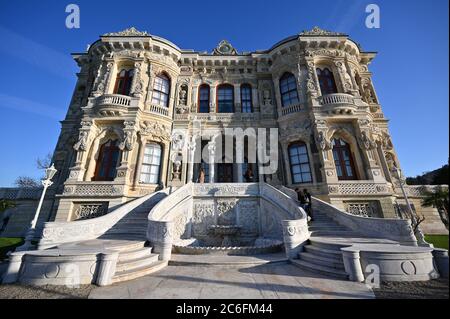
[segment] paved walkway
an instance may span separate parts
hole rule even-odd
[[[156,273],[130,281],[117,284],[111,286],[94,288],[88,298],[128,298],[151,299],[169,299],[173,298],[188,299],[253,299],[268,298],[297,299],[308,298],[317,299],[340,298],[374,298],[373,291],[362,284],[325,277],[304,271],[290,264],[282,263],[260,265],[230,266],[225,265],[207,266],[198,265],[194,266],[185,265],[179,266],[171,265]]]

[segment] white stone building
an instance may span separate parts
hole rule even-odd
[[[235,157],[216,159],[214,164],[204,162],[205,182],[211,182],[209,174],[211,164],[215,173],[213,182],[246,182],[245,172],[249,166],[254,174],[252,180],[295,188],[307,189],[315,196],[351,213],[374,217],[397,217],[396,210],[403,202],[395,167],[400,167],[388,129],[388,121],[384,116],[373,84],[369,65],[377,53],[365,51],[346,35],[316,28],[280,41],[266,51],[240,52],[224,39],[211,53],[180,49],[169,41],[132,28],[119,32],[106,34],[90,46],[87,52],[73,55],[80,68],[76,86],[54,154],[55,165],[58,170],[54,187],[49,193],[41,220],[68,221],[99,216],[131,199],[153,192],[158,188],[183,186],[189,179],[197,183],[200,164],[190,163],[192,150],[176,142],[176,132],[185,132],[185,140],[189,142],[198,124],[211,135],[196,140],[196,153],[206,147],[212,134],[223,135],[226,128],[278,128],[279,150],[279,161],[276,174],[259,174],[258,164],[246,158],[248,145],[235,140]],[[27,208],[21,217],[13,215],[9,229],[4,225],[7,234],[16,235],[21,229],[20,222],[30,217],[33,211],[33,190],[2,189],[3,197],[22,200]],[[420,199],[426,187],[407,187],[415,209],[426,216],[424,231],[428,233],[446,232],[435,210],[421,208]],[[235,160],[239,147],[244,149],[244,163]]]

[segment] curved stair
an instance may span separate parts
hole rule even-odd
[[[305,270],[340,279],[347,280],[349,277],[345,270],[341,248],[348,247],[356,243],[366,243],[391,244],[395,242],[389,240],[373,238],[368,238],[339,224],[323,213],[314,211],[313,214],[313,219],[308,227],[311,233],[309,243],[305,246],[303,251],[298,254],[298,259],[290,260],[293,264]]]

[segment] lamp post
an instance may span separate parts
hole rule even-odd
[[[43,202],[47,188],[53,184],[51,180],[57,172],[53,164],[45,170],[45,177],[42,181],[43,189],[38,206],[35,213],[33,220],[31,222],[29,230],[27,232],[24,244],[16,249],[16,251],[24,251],[29,250],[34,247],[31,242],[34,237],[35,230],[38,219]]]

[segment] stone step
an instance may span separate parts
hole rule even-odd
[[[312,237],[308,240],[310,240],[311,245],[317,247],[322,248],[328,250],[332,250],[340,252],[340,249],[344,247],[348,247],[352,245],[352,243],[339,243],[322,241],[320,240],[321,238],[320,237],[316,238]]]
[[[348,280],[348,276],[345,272],[345,271],[340,270],[329,267],[323,266],[305,261],[303,260],[294,259],[290,261],[294,265],[300,268],[314,273],[318,273],[323,275],[341,279],[344,280]]]
[[[357,233],[352,231],[346,230],[315,230],[317,231],[312,231],[312,236],[333,237],[353,237],[358,235]]]
[[[342,252],[339,250],[330,250],[319,247],[318,247],[311,245],[306,245],[304,248],[307,253],[312,253],[312,254],[325,257],[329,259],[332,259],[339,262],[343,262],[342,256]]]
[[[333,224],[327,225],[320,225],[313,224],[307,228],[312,231],[313,230],[348,230],[348,229],[342,226],[336,225],[331,225]]]
[[[116,273],[119,273],[128,270],[139,269],[143,267],[148,266],[158,261],[158,255],[156,254],[150,254],[150,255],[146,257],[123,261],[124,262],[118,262],[116,266]]]
[[[144,240],[137,240],[121,239],[117,239],[117,243],[113,243],[113,245],[109,246],[109,248],[120,252],[120,253],[128,251],[133,251],[139,249],[144,248],[146,241]],[[98,239],[101,240],[102,238]],[[107,245],[107,243],[104,244]]]
[[[136,240],[145,242],[147,240],[146,235],[145,233],[137,233],[121,232],[117,232],[111,233],[113,232],[108,232],[108,233],[102,236],[101,238],[105,239],[124,240]]]
[[[140,248],[136,250],[132,250],[123,252],[119,254],[119,262],[121,262],[135,259],[142,258],[146,257],[151,255],[152,251],[152,247],[143,247],[145,248]]]
[[[336,260],[335,258],[329,258],[322,256],[316,255],[312,253],[305,252],[301,252],[300,254],[299,252],[299,259],[308,262],[322,266],[328,267],[341,270],[344,271],[344,266],[343,261]]]
[[[134,279],[153,273],[160,270],[168,265],[168,261],[157,261],[153,263],[153,264],[139,268],[134,269],[130,270],[126,270],[118,272],[116,272],[112,279],[112,283],[116,283]]]

